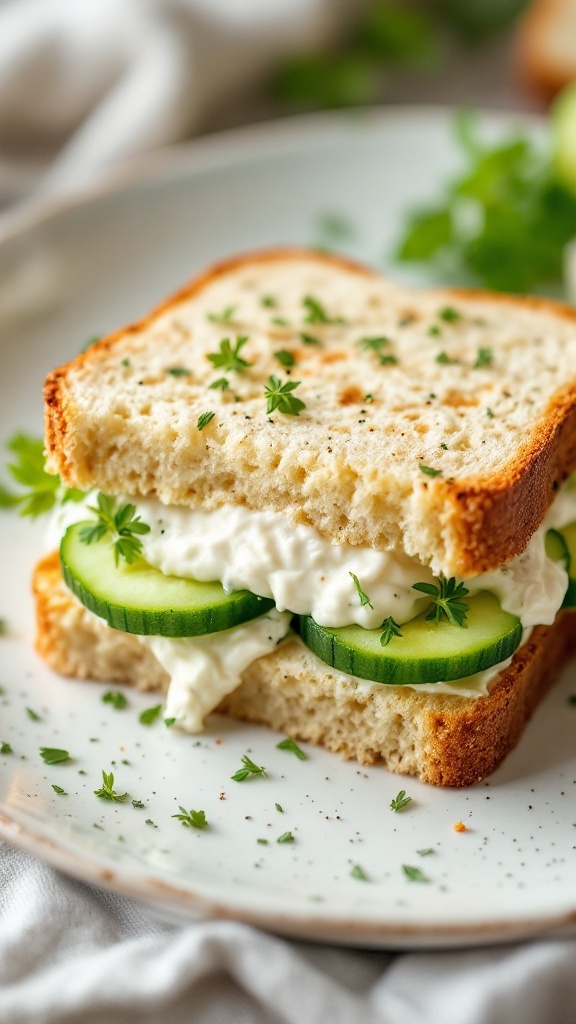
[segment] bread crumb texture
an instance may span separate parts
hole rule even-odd
[[[131,495],[156,495],[163,503],[212,508],[228,503],[284,512],[296,523],[307,523],[337,542],[386,549],[401,547],[438,573],[472,575],[500,566],[524,549],[563,480],[576,468],[576,312],[544,300],[529,300],[478,293],[410,292],[372,271],[334,256],[291,250],[243,257],[211,269],[146,319],[107,338],[49,376],[45,387],[48,466],[69,485]],[[270,376],[299,383],[293,394],[306,404],[299,416],[267,411],[264,387]],[[247,338],[239,354],[250,366],[227,370],[213,362],[225,338],[235,347],[238,338]],[[284,351],[294,358],[294,366],[284,366],[275,353]],[[197,419],[208,410],[216,414],[201,431]],[[209,385],[225,378],[224,388]]]
[[[391,771],[419,777],[423,781],[442,786],[467,786],[489,775],[518,741],[532,712],[554,682],[564,662],[576,648],[575,612],[561,612],[554,626],[535,628],[529,641],[517,651],[509,668],[497,676],[489,695],[476,700],[455,695],[424,693],[406,687],[358,685],[322,662],[295,637],[289,638],[271,654],[257,660],[243,673],[241,685],[226,698],[219,709],[236,718],[266,725],[295,739],[318,744],[364,764],[382,764]],[[169,678],[149,650],[134,636],[111,629],[89,614],[64,585],[56,552],[39,562],[33,578],[37,620],[37,650],[52,668],[62,674],[111,682],[128,683],[141,689],[168,688]]]

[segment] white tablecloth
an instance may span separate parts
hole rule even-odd
[[[551,940],[492,950],[394,955],[309,946],[274,938],[234,923],[210,922],[175,928],[156,922],[148,911],[133,902],[71,881],[25,855],[0,843],[0,1024],[83,1024],[198,1020],[204,1024],[280,1022],[295,1024],[503,1024],[573,1024],[576,1019],[576,942]],[[0,203],[35,192],[66,191],[101,173],[110,164],[177,140],[206,124],[211,112],[265,72],[284,54],[337,33],[356,0],[73,0],[0,0]]]

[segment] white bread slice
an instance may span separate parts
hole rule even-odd
[[[316,657],[296,638],[281,645],[275,652],[254,662],[243,674],[241,686],[225,699],[220,709],[237,718],[267,725],[296,739],[320,744],[344,756],[368,764],[381,763],[394,772],[411,775],[438,786],[467,786],[489,775],[518,741],[533,710],[552,685],[565,661],[576,649],[576,612],[561,612],[554,626],[535,628],[529,641],[516,654],[509,668],[496,677],[490,695],[476,699],[443,694],[422,693],[406,687],[382,686],[367,693],[356,689]],[[37,649],[50,666],[63,675],[132,684],[140,689],[167,688],[169,678],[152,654],[136,637],[110,629],[88,613],[64,585],[56,552],[39,562],[34,575],[37,622]]]
[[[517,55],[520,71],[527,82],[545,97],[549,98],[569,83],[576,80],[576,5],[573,0],[535,0],[528,7],[520,20],[517,32]]]
[[[132,495],[157,495],[164,503],[213,508],[229,503],[284,512],[295,522],[310,524],[337,542],[388,549],[400,546],[439,573],[470,576],[501,566],[523,550],[562,482],[576,467],[576,310],[545,300],[512,298],[481,293],[413,292],[397,287],[372,270],[338,257],[301,250],[279,250],[232,259],[209,270],[144,320],[106,338],[48,377],[45,389],[48,466],[70,485]],[[241,355],[252,364],[245,373],[231,373],[229,390],[208,390],[208,385],[223,374],[206,357],[218,351],[222,337],[249,336]],[[301,382],[295,394],[307,404],[300,417],[267,412],[263,386],[271,374]],[[304,296],[317,298],[329,316],[346,323],[307,323]],[[378,354],[357,344],[365,337],[390,339],[380,353],[397,357],[397,364],[381,365]],[[289,377],[273,353],[287,349],[297,361]],[[202,431],[197,430],[198,416],[209,409],[216,415]],[[233,311],[224,325],[209,319],[231,306]],[[491,365],[475,366],[482,349],[492,356]],[[447,307],[458,311],[455,323],[438,315]],[[303,333],[319,339],[321,346],[306,344]],[[188,375],[172,376],[167,369],[189,369]],[[420,465],[442,473],[432,477]]]

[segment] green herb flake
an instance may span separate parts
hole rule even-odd
[[[269,843],[269,841],[265,838],[258,838],[257,841],[258,844],[263,845],[268,845]]]
[[[260,305],[264,308],[277,308],[277,302],[275,298],[269,295],[266,295],[261,297],[260,301]]]
[[[32,709],[26,706],[25,710],[30,720],[37,722],[42,721],[41,717]]]
[[[264,387],[264,393],[267,400],[266,412],[269,415],[276,410],[287,415],[299,416],[300,412],[306,407],[304,402],[294,396],[292,392],[300,385],[301,381],[287,381],[284,383],[277,377],[271,374],[267,383]]]
[[[406,790],[402,790],[391,800],[390,807],[393,812],[399,812],[405,809],[412,800],[412,798],[406,794]]]
[[[374,352],[378,354],[381,352],[382,348],[391,344],[390,338],[383,336],[377,337],[363,337],[355,343],[364,351]]]
[[[143,809],[145,805],[144,804],[141,800],[133,799],[131,802],[133,807],[136,809]]]
[[[427,466],[419,462],[419,470],[424,474],[431,477],[436,477],[443,474],[441,470]]]
[[[310,324],[341,324],[346,322],[342,317],[333,317],[329,316],[321,302],[316,298],[310,295],[306,295],[302,300],[302,306],[307,310],[304,322]]]
[[[442,333],[441,328],[437,325],[432,325],[427,329],[427,334],[432,337],[439,337]]]
[[[381,627],[383,631],[380,637],[380,643],[383,647],[389,644],[393,637],[401,638],[403,634],[402,634],[400,625],[396,623],[392,616],[388,616],[383,622]]]
[[[406,878],[410,881],[424,883],[429,881],[428,877],[417,867],[406,865],[402,865],[402,870]]]
[[[375,400],[375,396],[371,393],[367,393],[364,397],[364,402],[370,404]]]
[[[352,868],[350,872],[350,876],[355,879],[362,881],[367,881],[369,880],[367,875],[359,864],[355,864]]]
[[[397,365],[399,361],[395,355],[391,354],[388,354],[379,356],[379,365],[383,366],[392,365]]]
[[[124,802],[128,797],[129,793],[119,794],[114,791],[114,774],[102,771],[102,787],[94,791],[94,795],[102,799],[108,800],[112,802],[119,803]]]
[[[352,572],[348,572],[353,581],[355,585],[360,601],[361,608],[367,605],[373,610],[373,606],[367,594],[363,590],[358,577]]]
[[[473,365],[473,368],[483,368],[492,366],[493,362],[493,354],[492,349],[485,347],[478,348],[476,360]]]
[[[286,843],[290,843],[296,841],[291,831],[286,831],[277,839],[277,843],[281,844]]]
[[[12,754],[13,750],[11,746],[8,742],[3,741],[0,745],[0,755],[5,755]]]
[[[141,521],[140,516],[136,515],[136,509],[134,505],[128,503],[117,508],[116,499],[99,492],[97,499],[97,506],[87,506],[96,516],[96,522],[92,525],[83,526],[80,530],[80,541],[88,545],[97,542],[109,535],[114,543],[114,559],[117,567],[123,558],[127,564],[133,564],[142,553],[142,543],[139,537],[150,532],[150,527]]]
[[[278,327],[285,328],[290,326],[289,322],[286,318],[278,316],[271,317],[271,323]]]
[[[418,855],[422,857],[427,856],[434,853],[434,848],[424,848],[416,851]]]
[[[162,709],[162,704],[157,704],[141,712],[139,716],[139,722],[144,725],[148,726],[154,723],[161,713]]]
[[[212,420],[215,416],[215,412],[211,411],[206,411],[199,416],[197,423],[197,427],[198,431],[202,431]]]
[[[186,377],[191,375],[191,371],[184,367],[169,367],[164,371],[168,374],[176,378],[182,377]]]
[[[242,761],[243,767],[237,770],[231,777],[232,781],[243,782],[248,778],[254,776],[266,777],[266,769],[262,766],[257,765],[246,755],[242,755]]]
[[[209,824],[206,818],[205,812],[202,809],[197,811],[193,810],[186,811],[185,807],[179,806],[180,813],[178,814],[172,815],[172,818],[179,820],[184,827],[193,828],[200,830],[205,830]]]
[[[52,790],[59,795],[68,795],[68,794],[63,788],[56,784],[52,784]]]
[[[106,704],[110,704],[117,710],[124,709],[128,703],[126,696],[120,691],[115,691],[109,690],[101,697],[101,701]]]
[[[493,419],[494,418],[494,414],[492,410],[488,407],[485,408],[486,415],[489,419]]]
[[[304,751],[300,748],[292,738],[288,737],[276,745],[277,749],[292,752],[299,760],[306,760],[307,756]]]
[[[447,323],[455,323],[463,319],[463,315],[453,307],[447,306],[438,311],[438,318]]]
[[[154,828],[158,828],[158,826],[154,823],[152,819],[146,819],[144,823]]]
[[[459,363],[459,360],[451,357],[444,351],[442,351],[435,356],[435,362],[441,365],[455,365]]]
[[[42,747],[38,749],[42,758],[46,765],[54,765],[71,760],[70,754],[67,750],[56,748],[50,748]]]
[[[130,367],[131,365],[129,358],[125,358],[121,360],[121,365],[126,368]]]
[[[449,450],[447,444],[443,442],[439,445],[440,449],[447,451]]]
[[[219,313],[210,313],[206,315],[209,322],[219,324],[228,324],[232,321],[235,310],[234,306],[227,306]]]
[[[276,811],[280,813],[284,813],[282,806],[278,803],[275,803],[275,807]]]
[[[164,723],[167,728],[169,728],[176,722],[176,718],[174,717],[169,717],[164,719]]]
[[[221,339],[218,353],[210,353],[206,356],[216,369],[222,369],[224,374],[231,372],[242,373],[253,364],[243,359],[239,354],[248,341],[248,336],[237,336],[233,347],[229,338]]]
[[[304,345],[311,347],[322,347],[323,343],[321,339],[307,333],[300,333],[300,338]]]
[[[296,361],[293,355],[288,350],[282,349],[275,352],[274,356],[282,366],[286,368],[290,368],[295,365]]]
[[[466,627],[466,619],[469,606],[461,600],[470,593],[462,582],[456,584],[456,579],[452,577],[447,579],[442,576],[437,579],[437,585],[422,582],[412,585],[414,589],[433,598],[425,620],[440,622],[443,618],[455,625]]]
[[[219,389],[223,391],[227,390],[231,386],[229,381],[226,377],[222,377],[215,380],[210,384],[208,385],[208,389],[215,390]]]

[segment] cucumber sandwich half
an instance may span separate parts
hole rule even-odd
[[[197,733],[215,708],[355,758],[440,785],[469,785],[491,772],[518,740],[527,721],[576,645],[576,484],[576,311],[548,301],[468,292],[409,292],[359,264],[306,250],[279,250],[237,258],[212,268],[143,320],[102,340],[48,377],[45,388],[47,466],[84,495],[59,506],[50,527],[51,551],[35,572],[39,652],[60,673],[166,691],[165,715],[178,728]]]

